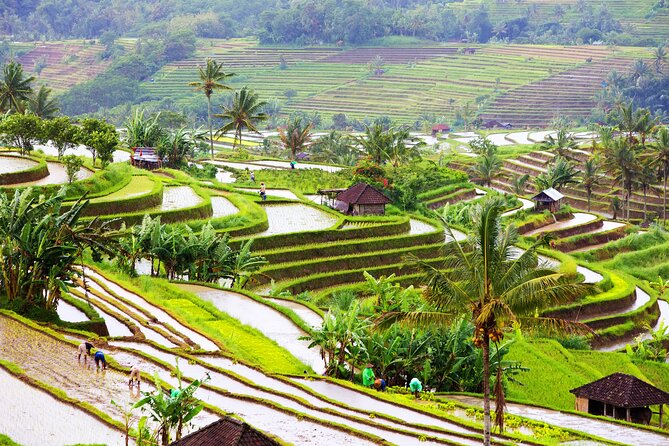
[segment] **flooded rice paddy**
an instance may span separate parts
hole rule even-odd
[[[504,217],[510,216],[522,210],[526,210],[531,209],[534,207],[534,203],[532,201],[522,198],[517,198],[520,200],[522,204],[520,208],[514,209],[503,213],[501,216]]]
[[[275,304],[288,308],[292,310],[305,322],[311,326],[320,328],[324,319],[317,313],[301,303],[289,300],[273,298],[267,298],[267,300],[272,302]]]
[[[239,212],[239,209],[230,202],[227,198],[216,196],[212,196],[211,198],[212,212],[213,210],[212,218],[225,217],[223,216],[233,215]]]
[[[297,203],[293,204],[269,204],[262,206],[267,215],[269,227],[266,231],[256,234],[256,236],[265,236],[288,233],[328,229],[334,226],[338,221],[336,217],[328,213],[304,204]]]
[[[64,184],[68,182],[67,174],[64,165],[60,163],[48,161],[47,166],[49,173],[47,176],[38,180],[27,182],[16,183],[16,185],[25,186],[34,186],[56,184]],[[82,180],[92,176],[94,172],[82,167],[76,175],[77,180]],[[3,160],[0,164],[5,162]]]
[[[83,312],[73,305],[72,305],[65,301],[59,300],[57,308],[57,313],[59,317],[62,321],[71,322],[83,322],[89,320],[87,316]]]
[[[410,222],[410,228],[409,235],[418,235],[427,233],[435,231],[437,229],[432,225],[417,219],[411,218],[409,222]]]
[[[23,171],[34,167],[38,165],[37,162],[30,159],[13,156],[0,156],[0,174],[10,173]]]
[[[188,208],[200,204],[203,200],[190,186],[174,186],[172,187],[164,187],[163,200],[159,210],[166,211]]]
[[[295,200],[300,200],[294,193],[289,190],[285,189],[266,189],[267,196],[271,196]],[[249,193],[259,194],[260,187],[259,185],[257,189],[253,188],[238,188],[237,190]]]
[[[575,212],[572,219],[560,221],[541,227],[523,234],[523,236],[533,236],[541,233],[545,233],[572,227],[590,222],[595,220],[598,218],[596,215],[587,213]]]
[[[24,446],[40,446],[49,445],[58,446],[76,444],[104,444],[110,446],[120,446],[124,444],[124,437],[122,433],[85,412],[70,405],[62,402],[44,391],[32,387],[0,368],[0,385],[3,389],[0,393],[0,407],[12,410],[5,410],[0,420],[0,431],[8,436],[18,443]]]

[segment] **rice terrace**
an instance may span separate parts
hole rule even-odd
[[[138,1],[131,3],[38,0],[0,2],[0,380],[0,446],[385,445],[669,445],[669,202],[669,2],[662,0],[393,0]]]

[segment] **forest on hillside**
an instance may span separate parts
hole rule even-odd
[[[86,0],[0,0],[0,36],[14,41],[47,40],[70,38],[110,38],[124,36],[154,38],[185,29],[197,37],[216,38],[259,36],[262,43],[317,44],[337,44],[356,45],[391,36],[408,36],[436,41],[459,40],[486,42],[491,40],[524,43],[581,43],[602,42],[629,45],[655,46],[662,43],[662,37],[636,36],[635,31],[622,21],[624,12],[612,10],[600,2],[581,0],[550,5],[549,9],[531,0],[496,0],[482,3],[445,0],[248,0],[242,2],[230,0],[138,0],[134,2]],[[665,0],[641,2],[638,6],[648,16],[664,13],[669,5]],[[499,5],[504,5],[511,13],[499,14]]]

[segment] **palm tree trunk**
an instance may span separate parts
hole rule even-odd
[[[644,198],[644,216],[643,221],[646,222],[647,218],[647,188],[645,187],[643,188]]]
[[[664,224],[667,224],[667,164],[665,161],[664,166],[664,206],[662,209],[662,217],[664,221]]]
[[[213,135],[211,116],[211,100],[209,95],[207,96],[208,104],[208,121],[210,138],[211,158],[213,161],[214,157]]]
[[[491,442],[491,426],[490,393],[490,385],[489,380],[490,376],[489,351],[490,351],[489,338],[489,332],[487,328],[484,328],[483,335],[482,351],[483,359],[483,384],[484,406],[484,446],[490,446]]]
[[[591,210],[591,191],[589,188],[587,191],[587,207],[589,213]]]

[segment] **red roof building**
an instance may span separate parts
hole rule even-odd
[[[373,187],[365,183],[358,183],[344,191],[339,193],[336,198],[336,208],[347,214],[354,215],[385,215],[385,205],[392,201],[382,193]]]
[[[280,443],[261,432],[256,430],[246,423],[231,417],[224,417],[217,421],[170,444],[170,446],[280,446]]]
[[[432,127],[432,136],[436,136],[439,133],[443,134],[448,133],[451,129],[449,128],[451,127],[446,124],[437,124]]]

